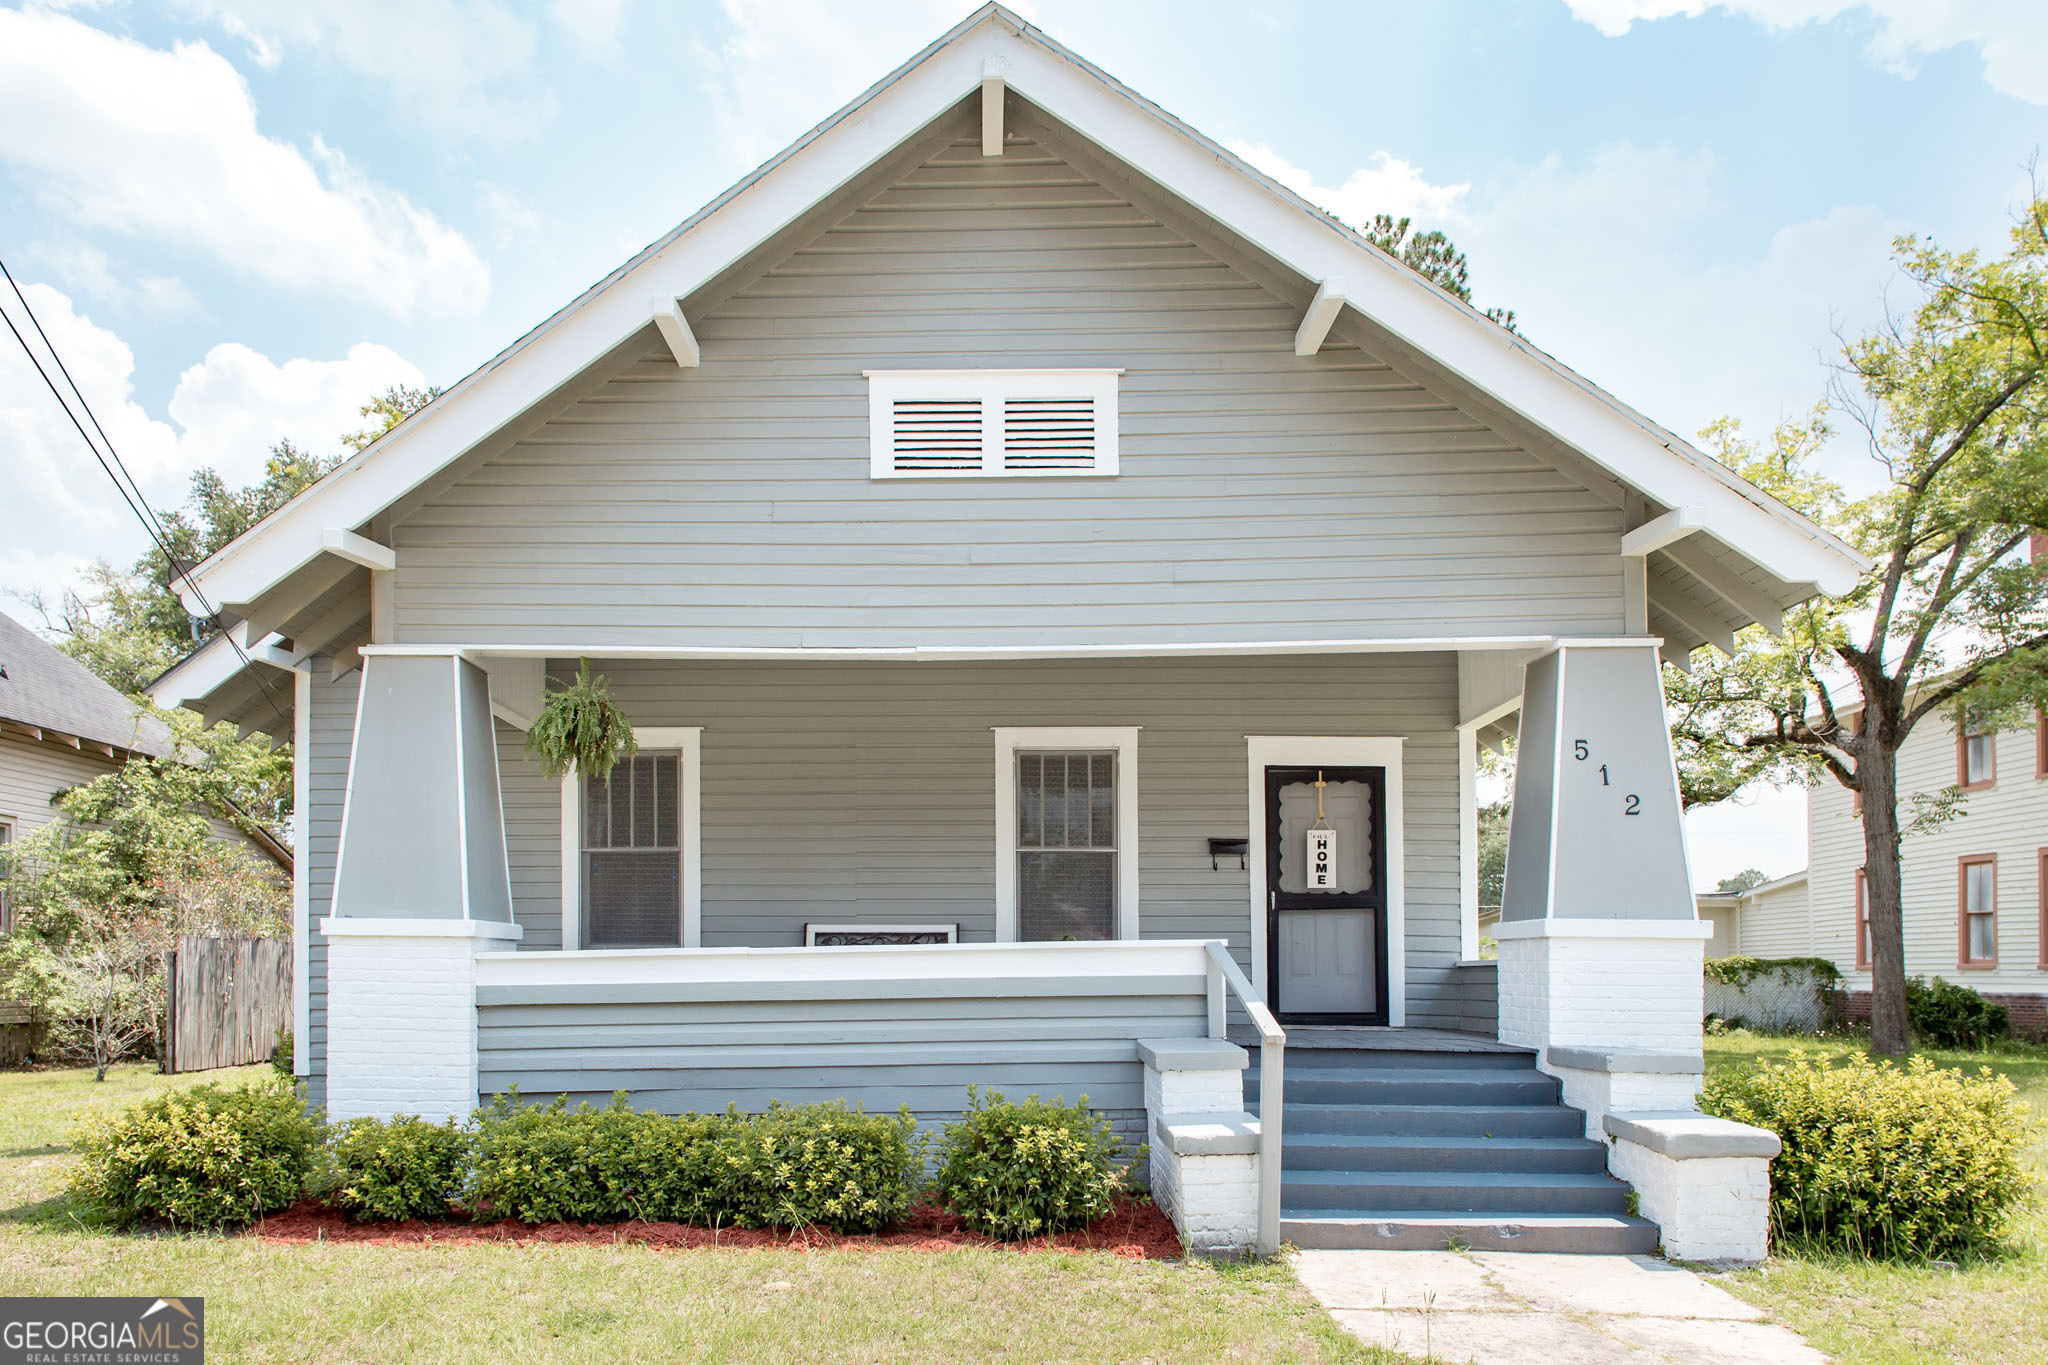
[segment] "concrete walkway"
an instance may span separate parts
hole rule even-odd
[[[1689,1271],[1646,1256],[1347,1250],[1305,1250],[1293,1256],[1298,1276],[1343,1326],[1366,1342],[1435,1361],[1496,1365],[1824,1365],[1826,1358],[1784,1327],[1762,1321],[1763,1313]]]

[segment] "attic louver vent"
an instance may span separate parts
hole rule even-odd
[[[949,371],[871,371],[871,475],[876,478],[1001,477],[1111,475],[1117,473],[1117,370]]]

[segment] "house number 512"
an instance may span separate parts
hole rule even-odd
[[[1575,761],[1585,762],[1590,759],[1590,747],[1586,739],[1576,739],[1572,742]],[[1640,815],[1640,795],[1631,793],[1624,796],[1624,816]],[[1598,768],[1604,788],[1612,785],[1608,765],[1603,763]]]

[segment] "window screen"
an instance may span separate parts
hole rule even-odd
[[[1018,889],[1019,937],[1025,940],[1099,940],[1114,937],[1116,916],[1116,755],[1108,752],[1068,753],[1020,752],[1017,757],[1018,807]]]
[[[606,779],[583,778],[582,890],[586,947],[672,946],[681,944],[680,757],[675,754],[639,754],[619,762]]]
[[[1988,860],[1963,863],[1963,891],[1965,923],[1965,961],[1990,962],[1997,958],[1995,915],[1995,865]]]

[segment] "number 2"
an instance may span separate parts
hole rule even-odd
[[[1579,761],[1585,761],[1589,756],[1589,748],[1586,740],[1577,738],[1574,742],[1574,756]]]
[[[1635,794],[1627,794],[1624,814],[1630,816],[1640,815],[1640,796]]]

